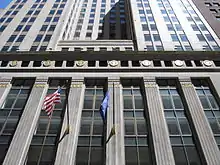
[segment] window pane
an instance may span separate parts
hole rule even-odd
[[[126,165],[136,165],[137,163],[137,151],[136,147],[125,147],[125,153],[126,161]]]
[[[128,135],[134,135],[135,134],[134,131],[134,121],[132,120],[125,120],[125,134]]]
[[[178,165],[186,165],[187,163],[187,162],[184,151],[183,147],[172,147],[175,160],[175,163]]]
[[[217,119],[208,119],[211,127],[214,134],[219,134],[220,132],[219,123],[215,120]]]
[[[148,147],[139,147],[139,155],[140,165],[150,165],[151,164],[150,161],[150,155]]]
[[[174,134],[179,135],[179,131],[176,120],[174,119],[167,119],[167,123],[169,131],[171,135],[176,135]]]
[[[84,109],[92,109],[93,107],[93,97],[91,96],[85,96],[84,101]]]
[[[162,96],[162,100],[164,108],[165,109],[172,109],[173,108],[172,105],[171,100],[169,96]]]
[[[127,109],[132,109],[133,108],[132,103],[132,97],[124,96],[124,108]]]
[[[81,124],[80,134],[90,134],[91,124],[92,121],[88,120],[88,121],[83,120]]]
[[[87,165],[88,164],[89,156],[89,147],[82,147],[78,146],[77,148],[76,159],[76,164],[79,165],[77,164],[82,165]]]
[[[200,165],[201,163],[198,155],[195,147],[186,147],[186,150],[187,154],[190,164],[195,165]]]
[[[178,109],[183,109],[183,106],[181,100],[179,96],[173,96],[173,100],[175,108]]]
[[[185,119],[179,119],[179,123],[181,128],[182,134],[191,134],[191,131],[187,120]]]
[[[209,109],[210,107],[207,100],[204,96],[199,96],[201,102],[204,109]]]
[[[140,135],[146,135],[147,134],[147,130],[145,120],[139,120],[135,121],[137,122],[137,133]]]
[[[143,106],[142,97],[139,97],[135,96],[134,100],[135,98],[135,108],[138,109],[143,109]]]
[[[100,147],[92,147],[91,150],[91,155],[90,159],[91,157],[90,164],[91,165],[102,165],[103,164],[102,161],[103,154],[102,153],[102,148]]]
[[[217,109],[218,107],[216,102],[213,96],[208,96],[208,98],[210,102],[213,109]]]
[[[96,120],[95,122],[94,120],[93,127],[93,135],[98,135],[102,134],[103,130],[103,122],[100,120]]]

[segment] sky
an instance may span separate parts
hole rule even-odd
[[[0,8],[4,8],[13,0],[0,0]]]

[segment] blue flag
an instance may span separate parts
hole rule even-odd
[[[105,96],[101,104],[100,109],[100,113],[102,117],[103,121],[104,120],[106,119],[106,115],[107,109],[109,106],[109,100],[110,96],[109,95],[109,91],[107,91]]]

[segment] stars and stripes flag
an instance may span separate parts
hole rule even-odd
[[[61,89],[59,86],[58,89],[52,94],[47,95],[44,100],[43,107],[42,109],[45,110],[49,118],[51,117],[53,110],[54,110],[55,104],[61,103],[61,99],[60,95]]]

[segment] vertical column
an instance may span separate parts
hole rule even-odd
[[[4,165],[14,164],[19,165],[23,165],[31,142],[40,113],[42,107],[43,101],[47,91],[48,87],[47,82],[47,78],[38,78],[35,83],[33,88],[31,92],[26,105],[23,112],[16,130],[9,148],[4,161],[3,164]]]
[[[116,140],[117,142],[119,141],[115,139],[117,139],[121,138],[118,133],[120,132],[119,129],[120,128],[119,125],[118,120],[116,123],[116,112],[117,114],[120,110],[120,108],[117,108],[119,104],[120,105],[119,99],[120,95],[117,95],[118,90],[120,93],[119,83],[119,79],[114,79],[110,78],[108,81],[108,87],[110,94],[110,99],[109,108],[107,114],[107,139],[110,134],[113,125],[115,126],[115,130],[116,134],[112,137],[106,145],[106,165],[121,165],[121,160],[118,159],[121,159],[121,154],[118,154],[121,152],[117,146],[118,145],[123,149],[122,144],[117,144],[116,145]]]
[[[114,83],[114,97],[115,103],[114,101],[115,115],[114,113],[115,121],[116,130],[115,141],[112,143],[116,143],[114,144],[115,148],[115,153],[114,153],[116,158],[115,159],[115,165],[125,165],[125,157],[124,140],[124,125],[123,108],[123,104],[122,91],[122,87],[119,81]]]
[[[63,139],[59,144],[56,157],[55,164],[56,165],[62,165],[60,164],[70,165],[74,164],[76,158],[75,157],[77,149],[77,146],[78,136],[80,128],[81,116],[83,105],[83,100],[84,96],[85,86],[83,83],[83,79],[75,80],[77,79],[73,80],[72,80],[71,84],[68,98],[69,100],[69,115],[70,129],[70,133],[66,136]],[[61,135],[62,136],[67,126],[67,113],[65,113],[65,115],[62,128]]]
[[[196,132],[198,137],[199,142],[204,155],[204,158],[207,164],[208,165],[215,165],[219,164],[220,160],[220,152],[218,148],[211,129],[207,119],[206,118],[203,108],[200,102],[193,85],[191,82],[190,78],[180,78],[180,83],[183,93],[185,97],[185,100],[188,106],[188,110]]]
[[[11,86],[10,81],[11,81],[11,77],[1,77],[0,80],[0,107],[2,105],[5,100],[5,99],[7,96],[10,90]]]
[[[164,114],[162,104],[160,99],[158,87],[154,78],[145,78],[144,81],[146,96],[148,111],[150,120],[151,132],[154,149],[155,154],[156,162],[157,165],[175,165],[175,163],[172,150],[171,145],[169,138],[169,134],[166,122],[164,116]]]

